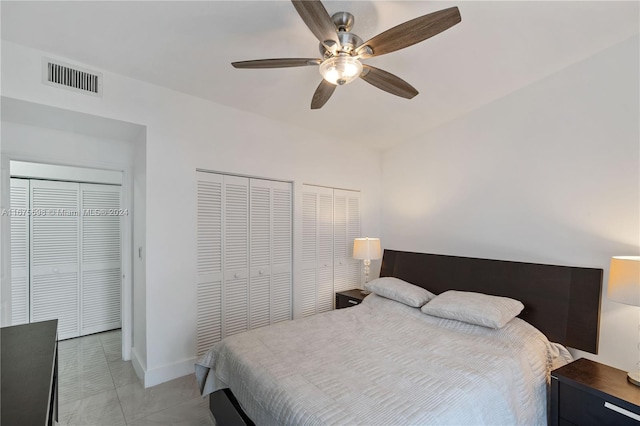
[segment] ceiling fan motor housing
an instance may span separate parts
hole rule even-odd
[[[358,36],[350,32],[353,27],[355,20],[354,16],[348,12],[337,12],[332,15],[331,18],[336,28],[337,35],[341,45],[341,50],[327,49],[326,45],[333,48],[335,43],[330,40],[320,43],[319,48],[320,53],[325,59],[340,53],[347,53],[352,55],[356,48],[363,43],[362,39]]]
[[[335,53],[331,50],[326,48],[324,44],[320,43],[319,46],[319,50],[323,57],[326,58],[334,55],[340,53],[346,53],[352,55],[355,53],[355,49],[359,46],[362,45],[363,41],[360,37],[353,33],[347,32],[338,32],[337,34],[341,45],[341,49]],[[324,43],[331,45],[334,42],[328,41]]]

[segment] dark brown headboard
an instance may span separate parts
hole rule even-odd
[[[573,267],[494,260],[388,250],[384,250],[380,276],[396,277],[424,288],[436,294],[449,290],[471,291],[500,296],[510,297],[521,301],[525,307],[519,317],[533,325],[545,334],[549,340],[566,346],[596,354],[598,349],[599,319],[603,269]]]

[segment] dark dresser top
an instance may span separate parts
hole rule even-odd
[[[348,297],[352,297],[357,299],[360,300],[365,299],[363,298],[367,296],[366,295],[361,293],[363,291],[359,289],[352,289],[350,290],[342,291],[335,293],[338,294],[343,295]]]
[[[57,324],[57,320],[52,320],[15,326],[0,328],[0,399],[1,413],[0,424],[5,425],[46,425],[51,394],[55,359]]]
[[[573,362],[553,371],[551,374],[559,380],[575,384],[584,390],[588,392],[596,393],[601,392],[640,407],[640,387],[629,383],[627,379],[627,372],[622,370],[589,360],[585,358],[581,358]]]

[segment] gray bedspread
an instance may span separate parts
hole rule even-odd
[[[402,425],[406,424],[457,425],[546,425],[547,391],[550,370],[572,360],[565,348],[551,343],[534,327],[517,318],[499,330],[429,316],[417,309],[371,294],[358,306],[273,325],[231,336],[218,343],[196,363],[196,373],[203,396],[219,389],[230,388],[248,415],[259,425]]]

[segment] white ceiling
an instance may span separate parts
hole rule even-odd
[[[360,80],[339,89],[321,110],[309,110],[311,97],[321,78],[315,67],[261,70],[238,70],[231,67],[231,61],[286,57],[318,57],[318,42],[304,24],[289,1],[223,1],[61,2],[1,1],[1,30],[3,39],[36,48],[101,69],[132,77],[328,135],[345,135],[355,142],[374,149],[385,149],[453,119],[639,33],[639,2],[619,2],[501,1],[497,2],[385,1],[324,1],[327,12],[348,11],[356,15],[353,31],[365,40],[385,30],[412,18],[451,6],[459,6],[462,22],[439,35],[407,49],[364,61],[400,76],[421,92],[412,100],[397,98]]]

